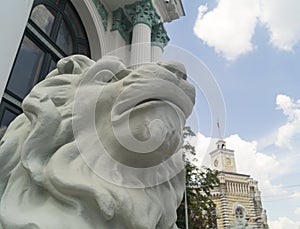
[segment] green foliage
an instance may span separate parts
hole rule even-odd
[[[184,138],[185,140],[183,145],[184,155],[186,174],[187,198],[188,208],[188,214],[189,228],[192,229],[216,228],[216,222],[215,205],[210,197],[212,189],[219,184],[219,180],[217,177],[218,173],[217,171],[206,168],[199,169],[190,158],[193,155],[195,155],[195,148],[186,140],[188,137],[195,136],[193,132],[189,127],[185,127],[184,132]],[[178,219],[177,220],[177,226],[180,228],[185,228],[185,205],[183,200],[180,206],[177,210]]]

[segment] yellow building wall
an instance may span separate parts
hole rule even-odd
[[[256,228],[256,224],[254,221],[256,217],[255,212],[254,205],[252,201],[251,194],[250,183],[252,179],[247,179],[250,177],[247,177],[235,175],[234,177],[223,177],[225,178],[219,187],[216,187],[214,191],[215,195],[213,195],[212,199],[216,205],[217,213],[218,217],[217,221],[218,229],[225,229],[224,221],[225,223],[225,217],[227,217],[228,225],[232,224],[236,220],[235,211],[236,206],[242,206],[245,210],[245,217],[250,219],[248,222],[250,226],[255,226]],[[225,197],[223,197],[223,205],[222,203],[221,198],[222,188],[225,193]]]

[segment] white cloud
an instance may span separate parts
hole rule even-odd
[[[253,48],[252,38],[255,32],[255,28],[258,22],[265,26],[269,33],[271,44],[279,49],[287,51],[291,51],[296,44],[300,41],[300,0],[294,0],[219,0],[217,7],[208,12],[207,6],[201,5],[198,9],[198,16],[194,26],[194,33],[209,46],[214,48],[216,52],[221,54],[228,60],[234,60],[243,54],[250,52]]]
[[[252,175],[250,176],[259,181],[259,185],[261,188],[267,190],[262,193],[268,196],[272,195],[285,194],[285,191],[281,189],[280,185],[275,186],[271,184],[271,179],[289,171],[288,169],[282,170],[282,163],[274,155],[270,156],[263,153],[257,151],[257,144],[255,141],[249,142],[244,140],[238,135],[233,135],[229,137],[224,139],[226,142],[227,148],[235,150],[235,154],[237,169],[238,174],[239,173]],[[194,145],[197,153],[198,165],[201,166],[201,165],[210,166],[211,164],[209,152],[213,151],[216,147],[215,143],[217,140],[203,135],[200,133],[196,133],[198,134],[190,139],[190,143]]]
[[[277,107],[277,108],[282,110],[283,112],[287,117],[287,123],[279,128],[278,131],[277,135],[277,139],[275,143],[278,146],[292,148],[292,143],[291,145],[292,138],[296,135],[300,133],[300,100],[295,101],[288,96],[279,94],[281,95],[277,95],[276,101]]]
[[[290,219],[286,217],[280,217],[278,220],[274,221],[270,221],[269,224],[270,229],[299,229],[300,221],[293,221]]]
[[[195,150],[197,154],[195,158],[197,159],[197,164],[199,167],[204,166],[210,166],[210,161],[209,152],[210,152],[215,149],[216,146],[215,143],[217,140],[217,139],[212,138],[204,136],[204,135],[198,132],[195,137],[191,137],[189,140],[190,144],[194,146],[195,146]]]
[[[258,12],[258,0],[220,0],[217,7],[211,11],[207,12],[207,7],[202,5],[198,9],[198,16],[194,28],[194,33],[209,46],[214,48],[216,52],[222,54],[229,60],[234,60],[240,55],[251,51],[253,48],[251,41],[252,36],[254,33]]]
[[[300,208],[296,208],[298,209],[295,209],[294,214],[300,217]]]
[[[300,0],[261,0],[261,8],[260,19],[262,23],[264,23],[269,31],[270,37],[270,42],[276,47],[283,50],[290,51],[292,50],[293,46],[297,44],[300,40],[300,17],[299,13],[300,9]]]
[[[252,177],[259,182],[259,186],[262,192],[262,196],[274,196],[279,195],[286,194],[286,192],[281,185],[274,185],[271,181],[275,178],[283,174],[289,173],[289,167],[282,171],[282,167],[286,167],[285,159],[281,159],[277,158],[273,155],[268,155],[258,151],[257,148],[257,141],[250,141],[243,140],[240,136],[236,134],[229,137],[225,139],[227,144],[227,148],[235,150],[235,155],[237,167],[237,173],[248,174]]]
[[[276,99],[277,109],[281,110],[287,118],[286,124],[282,125],[274,132],[275,134],[268,138],[268,144],[276,149],[276,155],[265,152],[263,148],[258,150],[257,145],[257,141],[248,141],[244,139],[237,134],[225,138],[227,148],[235,151],[236,164],[238,173],[247,174],[259,182],[259,186],[262,196],[264,206],[264,201],[268,201],[268,207],[267,211],[273,220],[275,212],[279,211],[282,217],[269,222],[270,229],[299,229],[300,223],[292,220],[298,220],[300,215],[300,209],[298,204],[296,210],[292,206],[284,205],[284,211],[278,210],[276,206],[270,207],[274,201],[286,198],[297,203],[300,198],[300,192],[296,189],[291,189],[292,186],[298,184],[296,179],[290,178],[289,174],[299,173],[299,164],[300,160],[298,148],[299,143],[298,136],[300,137],[300,99],[296,100],[285,95],[278,95]],[[215,142],[218,140],[203,135],[198,132],[196,136],[190,139],[192,145],[196,145],[197,158],[199,158],[199,163],[203,163],[207,166],[210,165],[210,158],[209,153],[216,148]],[[282,180],[283,184],[274,184],[274,181],[278,182]],[[285,216],[287,211],[290,212],[289,218]]]
[[[300,192],[294,192],[291,197],[294,198],[299,198],[300,200]],[[300,208],[298,208],[299,212],[300,214]]]

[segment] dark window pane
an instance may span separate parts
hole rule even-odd
[[[26,36],[25,36],[19,52],[12,72],[8,84],[7,89],[14,94],[23,99],[37,82],[40,74],[41,68],[43,61],[45,55],[43,51],[37,46]]]
[[[87,40],[83,27],[83,26],[80,20],[79,21],[79,17],[69,3],[66,4],[65,12],[68,18],[71,22],[76,33],[76,37],[82,38],[86,40]]]
[[[8,109],[7,109],[3,111],[5,112],[4,113],[1,121],[1,127],[6,126],[8,126],[12,120],[16,117],[17,117],[17,114],[16,114],[12,112]]]
[[[60,25],[59,31],[58,33],[57,40],[56,42],[59,47],[68,55],[73,53],[73,43],[71,35],[69,30],[66,25],[64,21],[62,21]]]
[[[56,68],[57,62],[56,62],[53,60],[51,60],[51,62],[48,73],[50,72]]]
[[[86,45],[78,44],[78,53],[81,54],[88,56],[90,56],[90,54],[89,47]]]
[[[22,113],[22,109],[15,105],[12,105],[10,101],[3,97],[0,106],[0,113],[1,121],[0,123],[1,127],[6,126],[8,126],[13,119],[17,116]],[[5,97],[5,94],[4,95]]]
[[[30,18],[35,24],[39,26],[39,28],[43,31],[48,35],[50,35],[50,34],[53,24],[56,14],[55,11],[48,9],[45,5],[39,4],[41,5],[37,5],[33,10]]]
[[[238,219],[242,219],[243,217],[243,210],[239,208],[237,208],[235,212],[237,220]]]

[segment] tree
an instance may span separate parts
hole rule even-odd
[[[183,146],[186,175],[187,199],[189,228],[192,229],[198,229],[217,228],[216,223],[215,204],[210,198],[212,189],[216,186],[219,185],[218,172],[209,168],[203,168],[201,169],[197,167],[191,157],[195,155],[195,148],[187,140],[188,137],[195,136],[194,132],[188,127],[184,127],[184,142]],[[177,220],[177,226],[180,228],[185,228],[185,204],[184,199],[177,210],[178,219]]]

